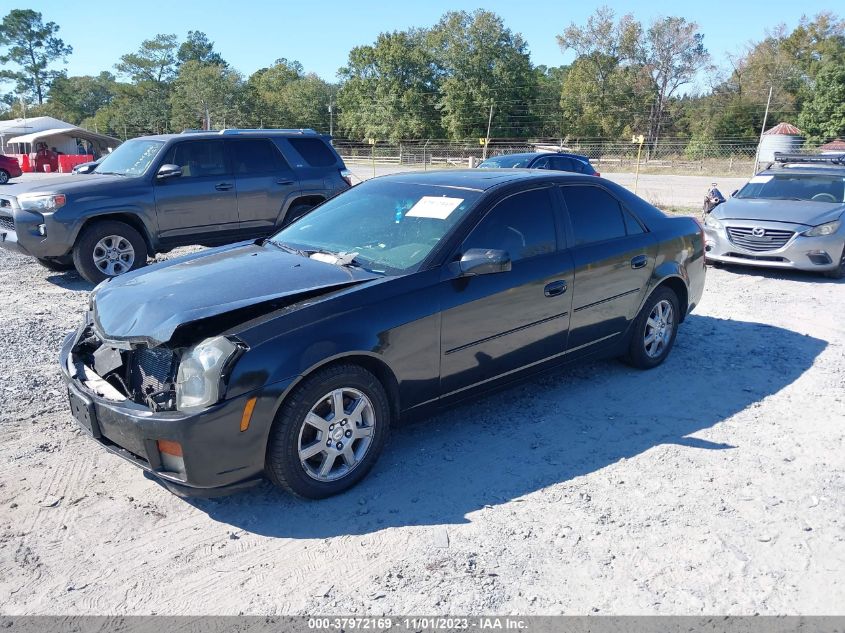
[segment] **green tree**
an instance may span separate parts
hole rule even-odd
[[[289,119],[288,103],[284,95],[287,86],[302,77],[303,67],[298,61],[281,58],[276,60],[272,66],[258,70],[249,77],[246,87],[251,121],[253,126],[260,127],[285,127],[289,125],[285,122]]]
[[[119,73],[129,77],[133,83],[131,87],[124,90],[116,106],[122,113],[121,117],[132,122],[132,127],[141,129],[148,133],[160,133],[169,129],[171,84],[177,73],[177,36],[170,34],[159,34],[154,39],[143,41],[137,52],[123,55],[116,67]]]
[[[810,96],[804,104],[798,119],[798,125],[811,141],[821,142],[837,137],[845,136],[845,66],[838,63],[829,63],[819,69],[814,83],[810,91]]]
[[[347,65],[338,71],[343,83],[338,93],[338,104],[341,110],[339,120],[340,126],[352,137],[396,140],[401,139],[441,136],[440,115],[436,108],[436,92],[437,88],[434,63],[426,41],[427,31],[412,30],[403,32],[381,33],[373,45],[359,46],[350,51]]]
[[[243,110],[243,82],[239,73],[222,65],[211,64],[190,60],[183,63],[175,80],[171,98],[173,128],[193,128],[212,129],[216,127],[237,126]]]
[[[671,16],[655,20],[647,30],[645,47],[642,53],[642,61],[653,82],[656,91],[655,102],[650,118],[649,131],[649,140],[653,145],[657,144],[670,101],[681,87],[690,83],[709,60],[709,55],[703,44],[703,35],[698,32],[698,25],[683,18]]]
[[[185,62],[192,61],[202,64],[207,64],[221,66],[228,66],[219,53],[214,50],[214,43],[210,41],[204,32],[192,30],[188,32],[186,40],[180,45],[177,54],[177,59],[179,64],[184,64]]]
[[[446,13],[429,33],[429,41],[436,68],[440,95],[438,106],[442,115],[442,125],[453,139],[462,139],[486,136],[491,106],[493,108],[492,135],[510,137],[528,135],[531,130],[529,104],[536,98],[538,85],[525,40],[505,27],[501,17],[489,11],[477,10],[472,13],[457,11]]]
[[[0,45],[8,50],[0,56],[0,63],[5,64],[11,63],[20,67],[20,71],[0,70],[0,79],[16,81],[18,92],[34,96],[41,105],[52,81],[62,73],[50,69],[51,65],[59,61],[65,61],[66,57],[72,53],[72,47],[65,44],[57,35],[60,27],[53,22],[44,23],[41,13],[27,9],[14,9],[7,14],[0,25]]]
[[[60,76],[54,79],[48,94],[46,107],[51,116],[76,124],[81,123],[84,119],[94,116],[98,109],[109,104],[115,96],[115,76],[104,70],[97,76]]]

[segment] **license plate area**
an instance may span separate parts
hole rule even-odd
[[[75,393],[70,389],[68,389],[68,394],[71,411],[74,417],[80,424],[87,431],[95,438],[99,438],[101,435],[98,423],[97,422],[95,409],[93,403],[89,400]]]

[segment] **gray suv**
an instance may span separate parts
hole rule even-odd
[[[0,247],[35,257],[50,270],[75,269],[92,284],[145,265],[148,257],[184,245],[216,245],[267,236],[309,211],[316,205],[350,187],[351,174],[326,138],[312,130],[226,130],[140,137],[125,142],[105,158],[88,175],[74,175],[37,182],[19,183],[0,192]]]

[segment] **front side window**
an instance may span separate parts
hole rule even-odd
[[[572,226],[575,245],[581,245],[615,239],[626,236],[626,227],[622,209],[618,201],[603,189],[591,186],[568,186],[560,188],[563,193]]]
[[[507,251],[513,261],[553,252],[556,248],[556,238],[554,213],[549,189],[539,189],[510,196],[498,204],[485,216],[464,242],[463,251],[473,248],[494,249]]]
[[[223,141],[211,140],[207,141],[194,141],[178,143],[168,152],[165,163],[178,165],[182,171],[182,178],[190,178],[209,177],[226,175],[228,171],[226,165]]]
[[[375,179],[360,184],[329,200],[273,236],[271,241],[307,252],[356,253],[355,261],[370,270],[391,273],[414,272],[436,246],[451,232],[466,215],[481,195],[480,191],[462,188],[417,184],[412,181],[381,180]]]
[[[122,144],[104,158],[95,168],[94,173],[107,174],[131,177],[141,176],[145,173],[164,145],[164,141],[145,139],[133,139]]]
[[[845,202],[845,179],[841,176],[821,174],[793,174],[760,174],[754,177],[736,194],[735,198],[744,199],[788,200],[809,201],[831,203],[840,203]]]

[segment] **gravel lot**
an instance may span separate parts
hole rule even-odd
[[[845,324],[845,284],[809,275],[710,269],[704,301],[681,329],[674,352],[662,367],[643,373],[611,361],[560,371],[396,432],[380,462],[365,483],[342,496],[321,502],[298,501],[267,486],[216,501],[185,501],[174,496],[81,434],[68,411],[55,360],[62,336],[79,322],[91,287],[74,273],[52,274],[30,259],[0,251],[0,402],[0,608],[6,614],[214,614],[385,613],[845,614]]]

